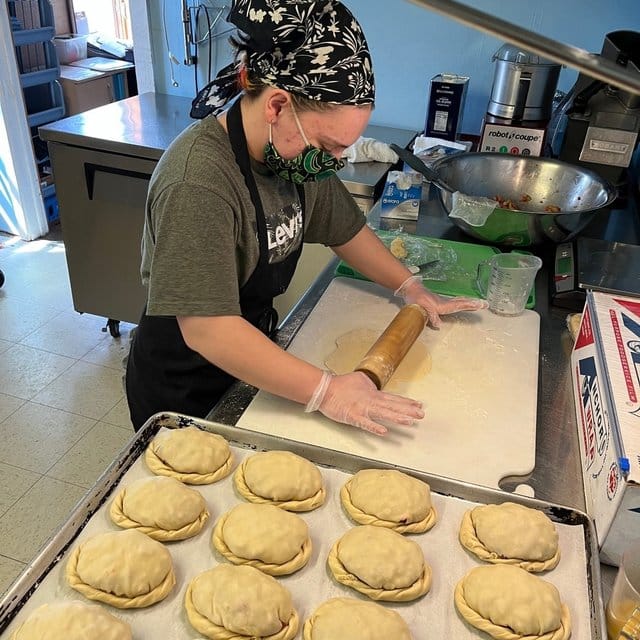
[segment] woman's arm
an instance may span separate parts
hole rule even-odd
[[[266,391],[306,405],[308,411],[318,410],[330,419],[347,424],[381,435],[387,432],[385,424],[411,425],[424,416],[421,403],[404,397],[378,391],[372,381],[360,372],[334,376],[284,351],[252,325],[239,316],[223,316],[219,317],[178,317],[178,323],[185,341],[188,346],[208,360],[237,378]]]
[[[426,312],[429,324],[438,329],[441,323],[440,316],[463,311],[476,311],[488,307],[485,300],[462,297],[450,298],[435,294],[424,287],[420,276],[412,276],[409,270],[397,259],[390,252],[371,229],[365,225],[348,243],[332,248],[338,256],[371,280],[391,290],[407,304],[414,303],[419,304]]]
[[[303,404],[307,403],[322,377],[322,370],[286,352],[269,339],[260,331],[240,316],[198,317],[177,317],[184,340],[187,345],[206,359],[233,376],[263,390]]]

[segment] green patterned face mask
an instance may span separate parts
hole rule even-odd
[[[344,162],[325,151],[310,144],[303,131],[292,104],[292,111],[299,131],[306,145],[302,152],[290,160],[282,157],[273,144],[271,123],[269,127],[269,140],[264,149],[264,163],[279,177],[295,184],[299,184],[309,181],[317,181],[327,178],[334,174],[344,166]]]

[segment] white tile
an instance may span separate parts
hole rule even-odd
[[[131,331],[136,325],[124,322],[120,322],[120,337],[114,338],[110,335],[100,342],[94,348],[80,358],[88,362],[122,371],[124,370],[123,360],[129,353]]]
[[[0,516],[4,513],[20,498],[40,479],[41,475],[30,471],[13,466],[0,463],[0,486],[2,489],[0,492]]]
[[[74,311],[64,311],[35,331],[23,338],[19,343],[54,353],[76,359],[80,358],[93,349],[100,343],[108,339],[101,330],[105,323],[104,319],[88,314],[80,314]]]
[[[61,313],[60,309],[43,304],[38,301],[10,295],[4,289],[0,289],[0,338],[7,341],[18,342],[32,332],[41,327]]]
[[[115,407],[104,416],[101,421],[117,426],[132,430],[133,426],[130,418],[130,414],[126,395],[122,400],[115,405]]]
[[[74,364],[74,360],[69,358],[23,345],[16,344],[0,356],[0,388],[4,393],[24,399],[30,399],[54,380],[62,373]],[[3,323],[0,319],[0,328]]]
[[[133,429],[125,429],[102,422],[99,422],[72,447],[47,474],[51,477],[85,487],[90,488],[104,471],[114,460],[134,434]]]
[[[59,274],[66,271],[66,263],[65,248],[62,242],[40,239],[32,241],[22,241],[14,237],[10,238],[3,237],[1,241],[2,248],[0,254],[3,265],[3,270],[6,276],[9,272],[14,272],[18,278],[23,274],[38,273],[43,274],[42,270],[47,268],[51,274]],[[9,282],[8,277],[5,285]]]
[[[38,473],[44,473],[58,461],[78,440],[94,426],[95,420],[58,410],[44,405],[28,402],[0,424],[0,462],[12,465]]]
[[[15,412],[18,408],[24,404],[25,400],[17,397],[0,393],[0,422],[4,421],[9,416]],[[0,368],[2,367],[1,358],[0,360]]]
[[[85,489],[74,485],[43,476],[39,481],[0,518],[0,547],[4,556],[23,562],[30,562],[38,551],[68,517],[72,509],[85,493]]]
[[[77,361],[50,384],[44,388],[34,397],[33,401],[91,418],[100,419],[110,411],[124,397],[124,392],[121,372],[82,361]]]
[[[17,274],[13,272],[9,275],[5,274],[7,281],[4,288],[8,297],[18,299],[26,302],[35,303],[61,311],[73,309],[73,301],[71,289],[65,265],[64,271],[61,275],[51,271],[51,267],[41,266],[34,266],[26,273],[20,274],[18,280],[15,280]]]
[[[0,596],[6,592],[14,581],[22,572],[26,566],[26,564],[0,555]]]
[[[65,248],[62,242],[37,240],[32,242],[3,242],[4,250],[0,253],[6,280],[3,289],[9,297],[37,303],[60,310],[69,310],[73,308],[71,292],[66,262]]]

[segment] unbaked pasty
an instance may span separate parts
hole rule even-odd
[[[198,575],[190,582],[185,595],[185,607],[189,621],[198,632],[214,640],[289,640],[295,637],[299,624],[299,619],[288,590],[275,579],[250,566],[237,566],[223,564]]]
[[[358,472],[343,485],[340,495],[344,509],[353,520],[360,524],[370,524],[389,528],[401,533],[419,533],[429,530],[436,523],[437,515],[431,501],[430,488],[428,484],[396,470],[365,469]]]
[[[71,554],[66,567],[66,576],[70,586],[92,600],[98,600],[118,608],[139,608],[148,606],[165,598],[174,586],[175,578],[171,557],[165,546],[134,529],[100,534],[77,545]]]
[[[203,527],[209,516],[203,496],[196,490],[188,487],[174,478],[160,476],[136,481],[126,486],[117,494],[110,507],[110,515],[113,522],[120,527],[135,529],[159,541],[172,541],[185,539],[196,535]]]
[[[215,548],[226,558],[235,564],[247,564],[255,567],[270,575],[286,575],[294,572],[306,565],[310,557],[312,547],[307,525],[300,517],[269,504],[251,504],[244,503],[238,505],[220,517],[214,528],[212,539]]]
[[[399,614],[376,603],[348,598],[333,598],[322,603],[305,623],[303,629],[303,640],[413,640],[410,631],[405,622]]]
[[[323,484],[322,476],[319,470],[314,464],[302,457],[287,451],[270,451],[255,454],[244,459],[234,474],[235,485],[240,495],[250,502],[259,503],[270,503],[290,511],[310,511],[324,503],[326,493]]]
[[[482,505],[466,512],[461,523],[459,538],[462,545],[482,560],[493,563],[513,564],[533,573],[552,569],[558,564],[560,557],[558,542],[558,534],[552,521],[541,511],[511,502],[506,502],[499,505]]]
[[[145,461],[150,470],[157,475],[171,476],[187,484],[208,484],[213,483],[225,477],[232,471],[233,457],[227,442],[223,437],[192,426],[184,428],[166,430],[158,433],[150,443],[145,452]]]
[[[414,600],[428,592],[431,585],[431,569],[426,563],[420,546],[415,542],[392,530],[370,525],[364,525],[349,530],[333,546],[328,555],[328,564],[337,581],[358,591],[375,600],[394,601],[407,601]]]
[[[499,640],[565,640],[571,636],[571,624],[568,608],[561,601],[556,586],[516,566],[510,565],[487,565],[474,568],[456,585],[454,600],[457,610],[468,623]]]
[[[34,610],[28,617],[12,634],[10,640],[84,640],[88,638],[104,640],[131,640],[132,636],[130,626],[125,622],[117,618],[100,606],[73,600],[56,602],[43,605]]]

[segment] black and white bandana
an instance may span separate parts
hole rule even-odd
[[[236,78],[240,67],[243,63],[249,72],[268,84],[313,100],[346,105],[373,104],[375,95],[374,78],[370,54],[362,28],[348,9],[337,0],[234,0],[227,19],[249,38],[240,61],[235,61],[221,70],[213,81],[201,90],[192,103],[191,117],[198,118],[220,113],[229,101],[242,92]]]

